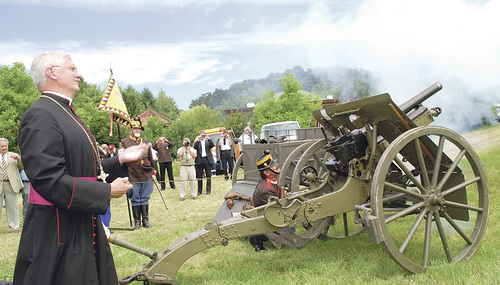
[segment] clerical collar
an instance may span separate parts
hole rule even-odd
[[[55,92],[51,91],[45,91],[42,93],[47,93],[60,97],[69,101],[69,106],[71,106],[72,102],[72,98],[71,98],[60,93]]]

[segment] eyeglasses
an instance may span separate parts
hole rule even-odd
[[[59,67],[67,69],[73,71],[71,72],[76,72],[74,73],[78,72],[77,68],[73,66],[74,67],[69,67],[57,65],[53,65],[52,67],[51,65],[51,68],[55,67]]]

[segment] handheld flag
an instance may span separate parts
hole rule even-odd
[[[110,112],[110,131],[109,135],[112,136],[112,121],[115,121],[120,124],[126,126],[130,125],[130,120],[126,106],[124,102],[121,94],[118,85],[114,79],[112,69],[110,69],[111,74],[106,88],[98,108],[99,111],[106,111]]]

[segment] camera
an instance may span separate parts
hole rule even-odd
[[[184,146],[186,146],[186,147],[190,145],[190,142],[186,142],[185,141]]]

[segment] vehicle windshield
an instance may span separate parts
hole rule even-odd
[[[264,126],[262,129],[261,135],[261,139],[262,139],[268,136],[273,136],[277,138],[281,137],[285,137],[292,140],[296,139],[297,135],[296,129],[300,128],[296,122],[288,122],[286,123],[281,123],[272,125]]]
[[[265,130],[285,130],[296,129],[298,128],[296,124],[297,123],[291,122],[289,123],[288,123],[273,125],[265,126]]]

